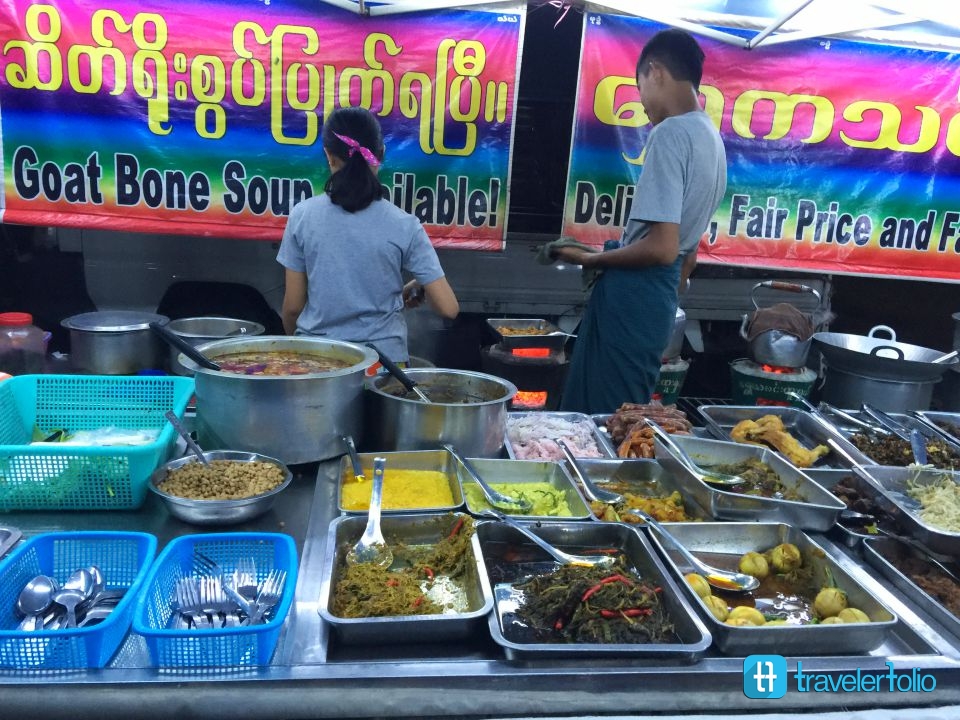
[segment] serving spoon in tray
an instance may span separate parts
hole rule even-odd
[[[590,500],[610,504],[617,504],[624,501],[623,495],[609,491],[599,487],[589,478],[588,474],[563,439],[557,438],[553,440],[563,453],[567,461],[573,469],[575,475]]]
[[[540,537],[530,529],[514,519],[507,516],[495,509],[491,508],[484,511],[482,514],[508,525],[522,534],[560,563],[566,565],[573,565],[585,567],[597,567],[604,568],[611,567],[617,562],[617,558],[609,555],[599,556],[591,556],[571,554],[560,550]]]
[[[639,517],[657,532],[668,547],[678,553],[686,563],[703,576],[710,585],[726,591],[745,593],[751,592],[759,587],[760,583],[757,577],[743,573],[727,571],[707,564],[698,558],[683,545],[660,523],[644,511],[637,509],[631,509],[626,512]]]
[[[493,488],[481,477],[472,464],[466,458],[462,457],[452,444],[447,443],[442,446],[465,470],[481,489],[490,505],[499,510],[516,513],[516,512],[527,513],[533,508],[532,503],[524,497],[516,498],[499,492]]]
[[[740,476],[728,474],[702,468],[673,440],[671,436],[652,420],[646,419],[644,421],[651,427],[655,435],[688,470],[704,483],[722,486],[746,485],[746,480]]]
[[[383,480],[386,461],[384,457],[375,457],[373,467],[373,480],[367,522],[363,535],[349,551],[346,556],[347,564],[352,565],[370,563],[382,568],[389,568],[393,562],[393,554],[383,537],[380,526]]]

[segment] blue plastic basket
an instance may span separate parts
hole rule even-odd
[[[38,535],[21,544],[0,565],[0,668],[53,670],[104,667],[126,636],[136,608],[137,595],[145,579],[156,551],[157,541],[153,535],[133,532],[63,532]],[[103,574],[106,589],[126,589],[125,595],[108,617],[98,624],[85,628],[42,631],[22,631],[16,629],[20,620],[14,610],[20,590],[34,577],[43,573],[62,583],[74,570],[96,564]]]
[[[175,431],[163,416],[169,410],[182,417],[194,389],[193,378],[167,377],[65,375],[21,375],[0,383],[0,511],[69,509],[88,510],[136,509],[144,502],[151,473],[170,456],[176,441]],[[106,428],[113,427],[131,430],[161,430],[153,443],[134,446],[29,445],[35,428],[45,433],[62,428],[70,432]]]
[[[134,615],[133,630],[145,639],[153,664],[162,668],[221,668],[228,671],[269,664],[277,643],[281,629],[293,600],[298,564],[295,543],[289,535],[275,533],[238,533],[183,535],[170,543],[159,556],[150,571]],[[239,558],[252,558],[256,565],[258,583],[264,580],[273,568],[287,571],[282,597],[270,622],[258,625],[216,629],[179,629],[173,603],[176,579],[197,574],[194,559],[194,551],[199,551],[216,562],[227,576],[234,571]]]

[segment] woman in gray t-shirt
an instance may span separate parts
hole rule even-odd
[[[398,363],[408,361],[406,324],[403,315],[403,307],[419,304],[421,293],[430,308],[443,318],[456,318],[460,304],[444,275],[436,253],[420,222],[385,199],[377,174],[384,152],[382,133],[377,119],[366,108],[338,108],[326,118],[321,137],[331,172],[324,194],[298,203],[290,213],[277,259],[286,268],[282,318],[286,333],[320,335],[351,342],[373,342],[390,358]],[[404,285],[403,272],[414,278]]]

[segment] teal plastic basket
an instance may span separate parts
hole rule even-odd
[[[269,664],[294,597],[298,564],[295,543],[289,535],[278,533],[258,533],[236,532],[188,535],[175,538],[161,553],[148,574],[133,619],[133,631],[144,637],[153,665],[167,669],[205,668],[214,672],[237,672]],[[253,558],[257,572],[257,581],[262,582],[273,568],[287,572],[281,597],[269,622],[257,625],[214,629],[187,629],[179,628],[173,603],[178,578],[199,574],[194,561],[195,550],[215,561],[227,576],[234,571],[240,558]]]
[[[0,383],[0,511],[21,510],[117,510],[138,508],[145,500],[150,474],[168,459],[176,443],[176,433],[164,416],[169,409],[181,418],[194,391],[193,378],[176,377],[68,375],[21,375]],[[149,444],[129,446],[30,445],[35,428],[44,433],[60,428],[71,432],[96,430],[110,427],[131,430],[160,430],[157,439]]]
[[[115,653],[127,635],[141,589],[156,551],[157,541],[153,535],[133,532],[64,532],[41,534],[28,540],[15,549],[0,565],[0,668],[49,671],[104,667]],[[106,589],[127,591],[107,618],[98,624],[83,628],[37,631],[17,630],[20,619],[14,611],[20,590],[37,575],[46,574],[62,584],[74,570],[95,564],[101,571]]]

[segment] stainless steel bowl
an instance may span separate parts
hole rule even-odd
[[[285,464],[274,458],[251,452],[222,450],[204,452],[205,458],[211,462],[215,460],[228,460],[238,462],[248,462],[260,461],[275,465],[283,471],[284,479],[280,485],[266,493],[242,499],[216,500],[192,499],[169,494],[161,490],[157,485],[165,480],[169,472],[191,463],[199,463],[198,459],[191,455],[171,461],[159,467],[150,477],[149,489],[161,498],[173,516],[185,522],[201,525],[223,525],[239,523],[252,519],[268,511],[272,506],[277,495],[289,485],[293,477],[292,473]]]

